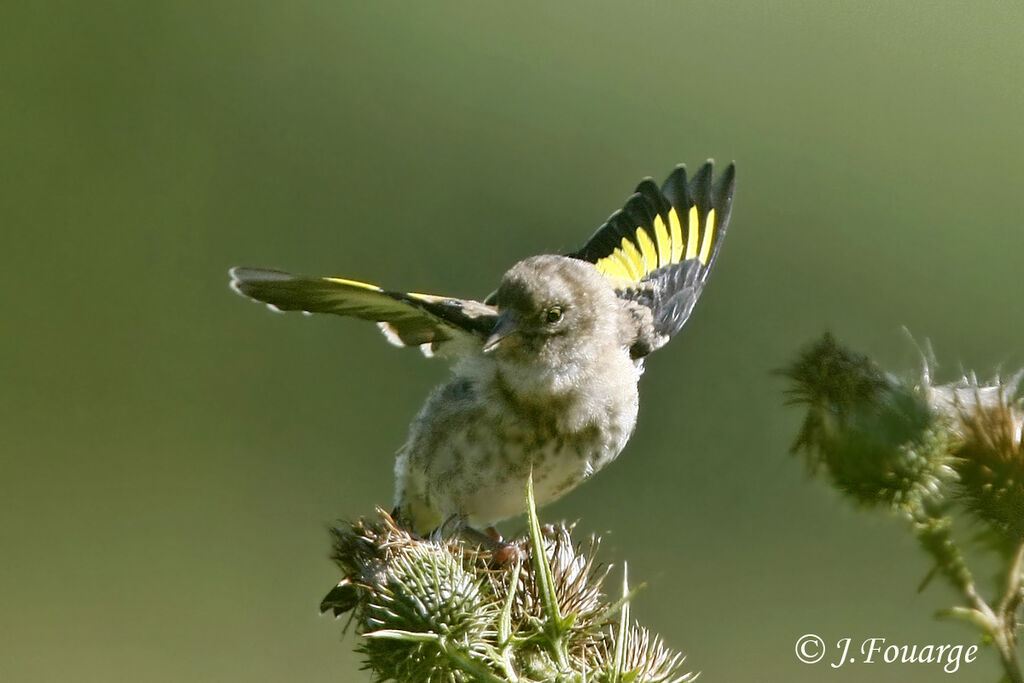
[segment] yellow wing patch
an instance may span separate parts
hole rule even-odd
[[[635,245],[629,239],[624,237],[621,242],[621,246],[619,250],[622,254],[624,262],[631,278],[637,280],[641,279],[646,272],[645,264],[642,255]]]
[[[671,240],[664,221],[660,215],[655,217],[654,226],[657,240],[658,266],[659,268],[670,264],[671,252],[672,251]]]
[[[342,285],[354,287],[371,291],[379,292],[383,291],[380,287],[366,283],[342,278],[328,277],[323,278],[323,280]]]
[[[697,257],[698,252],[699,232],[699,218],[696,206],[691,206],[688,215],[687,223],[688,227],[688,235],[686,245],[686,254],[685,259],[690,260]]]
[[[716,225],[715,209],[710,209],[702,222],[697,206],[691,206],[686,214],[685,225],[681,223],[677,210],[673,208],[668,211],[667,216],[656,215],[651,226],[636,226],[634,239],[623,237],[620,245],[610,254],[596,261],[595,265],[602,274],[617,279],[626,279],[637,283],[656,270],[688,260],[697,259],[703,265],[707,264],[711,253]]]
[[[710,253],[714,236],[715,218],[715,209],[711,208],[708,213],[705,225],[702,242],[698,258],[702,264],[706,264]]]
[[[639,226],[636,230],[637,241],[639,244],[644,265],[648,272],[658,267],[658,260],[657,249],[654,242],[648,232]]]
[[[671,232],[671,250],[670,263],[676,263],[681,261],[684,245],[681,226],[676,209],[672,208],[669,212],[669,220]]]

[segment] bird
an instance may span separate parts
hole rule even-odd
[[[485,529],[523,512],[526,484],[531,477],[538,507],[558,499],[614,460],[625,447],[636,426],[639,403],[638,384],[648,355],[665,345],[686,323],[719,255],[731,213],[735,182],[734,162],[715,179],[711,159],[688,179],[686,165],[677,165],[660,187],[649,177],[642,180],[624,204],[575,253],[535,255],[515,263],[501,278],[496,291],[481,300],[387,290],[376,285],[339,277],[311,277],[260,268],[230,268],[232,290],[278,311],[333,314],[375,321],[388,341],[400,347],[417,347],[427,356],[446,360],[452,367],[451,377],[434,390],[411,423],[407,439],[395,457],[394,519],[414,533],[425,535],[442,528]]]

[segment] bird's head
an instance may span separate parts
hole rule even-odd
[[[616,341],[620,307],[613,289],[606,279],[591,263],[562,256],[545,255],[533,257],[517,263],[504,276],[496,293],[495,302],[499,311],[498,321],[484,346],[484,351],[502,361],[526,365],[554,366],[579,364]]]

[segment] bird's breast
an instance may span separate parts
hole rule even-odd
[[[609,363],[603,372],[575,380],[568,391],[538,390],[536,383],[522,384],[522,377],[509,378],[492,366],[492,372],[458,376],[433,396],[414,424],[410,440],[398,458],[399,504],[432,510],[433,522],[457,514],[479,528],[523,512],[526,483],[532,471],[537,503],[542,505],[560,497],[613,460],[627,443],[636,423],[638,369],[624,352],[621,363]]]
[[[517,395],[506,386],[491,387],[496,393],[493,403],[498,412],[493,415],[494,424],[500,425],[498,443],[500,455],[493,479],[513,495],[516,508],[504,516],[521,513],[523,489],[532,468],[537,502],[542,505],[557,499],[613,460],[623,449],[635,427],[638,403],[635,365],[630,363],[621,377],[611,373],[595,377],[594,381],[581,383],[570,392],[545,396],[535,394]]]

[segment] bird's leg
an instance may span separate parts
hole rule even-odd
[[[505,542],[499,532],[492,525],[482,532],[467,526],[463,532],[463,537],[476,542],[480,546],[489,550],[494,564],[499,567],[504,567],[508,565],[518,557],[522,558],[523,550],[519,543],[511,542]]]
[[[500,535],[496,538],[487,531],[481,531],[467,525],[460,530],[460,536],[465,540],[489,550],[494,550],[505,545],[502,541]]]
[[[444,539],[459,535],[466,526],[466,522],[465,518],[457,514],[453,514],[446,519],[440,526],[430,533],[430,537],[435,538]]]
[[[491,526],[482,531],[476,529],[469,525],[464,517],[457,515],[453,515],[432,534],[443,538],[456,536],[469,543],[490,552],[494,563],[498,566],[504,566],[516,558],[522,551],[519,545],[515,543],[506,543],[495,527]]]

